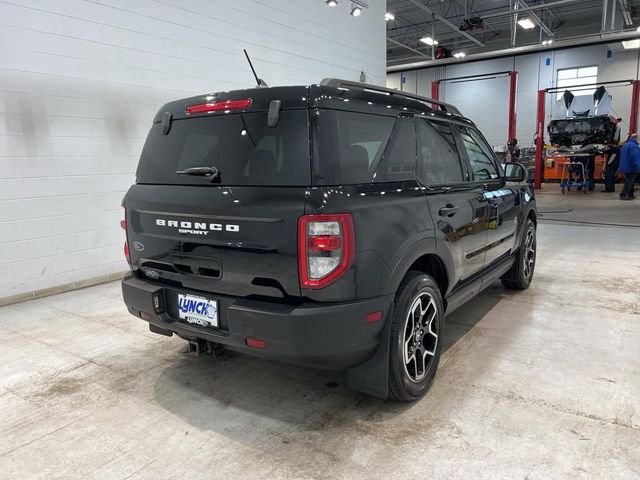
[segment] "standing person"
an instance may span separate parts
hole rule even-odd
[[[620,170],[625,176],[625,183],[620,195],[620,200],[631,200],[635,199],[634,191],[635,189],[635,182],[638,172],[640,172],[640,147],[637,142],[637,134],[633,133],[621,149],[620,154]]]
[[[616,123],[613,140],[615,143],[619,144],[621,140],[622,120],[622,118],[617,118]]]
[[[604,155],[605,162],[604,165],[604,183],[605,189],[600,192],[615,192],[615,187],[616,175],[619,169],[620,161],[620,149],[617,144],[612,144],[605,150]]]

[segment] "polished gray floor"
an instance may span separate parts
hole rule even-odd
[[[234,355],[218,361],[186,356],[182,340],[149,334],[145,323],[127,315],[115,283],[0,308],[0,478],[32,479],[81,478],[119,479],[212,478],[512,478],[640,478],[640,228],[569,223],[573,221],[640,225],[640,202],[620,202],[611,195],[562,195],[551,185],[539,198],[542,219],[539,230],[539,260],[536,280],[529,290],[519,293],[506,292],[499,283],[447,318],[446,351],[432,389],[424,399],[409,406],[381,401],[347,390],[343,374],[316,371]]]

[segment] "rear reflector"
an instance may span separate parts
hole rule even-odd
[[[266,348],[266,341],[261,339],[251,338],[246,338],[245,342],[247,346],[254,348],[257,348],[262,349]]]
[[[201,104],[188,106],[186,110],[186,114],[192,114],[222,111],[242,110],[247,108],[251,105],[252,101],[251,99],[243,99],[241,100],[232,100]]]
[[[374,323],[381,320],[382,319],[383,311],[377,311],[375,312],[367,313],[365,322],[368,323]]]
[[[320,236],[310,236],[308,246],[310,251],[332,251],[337,250],[341,248],[341,237],[338,235],[322,235]]]
[[[124,219],[121,220],[120,224],[121,228],[125,231],[125,233],[124,254],[126,259],[129,264],[131,264],[131,260],[129,247],[128,242],[127,221],[126,222],[127,213],[126,206],[123,205],[124,211]]]

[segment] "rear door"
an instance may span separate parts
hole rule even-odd
[[[285,297],[299,295],[297,256],[297,220],[304,212],[306,191],[310,183],[310,162],[308,110],[282,110],[276,127],[267,126],[267,112],[223,112],[172,121],[168,133],[165,125],[156,122],[152,127],[141,156],[136,182],[125,198],[129,242],[133,268],[150,279],[186,288],[227,295]],[[215,167],[220,173],[219,178],[178,174],[192,167]]]
[[[489,265],[504,256],[510,253],[515,246],[518,211],[515,192],[505,184],[503,171],[492,150],[484,138],[476,129],[466,126],[459,126],[460,137],[468,162],[468,166],[473,184],[483,189],[483,199],[488,209],[487,232],[487,247],[485,259],[485,265]]]
[[[418,132],[418,178],[424,186],[429,209],[435,226],[439,241],[445,245],[453,260],[455,277],[451,283],[455,285],[481,270],[484,264],[484,251],[487,239],[486,222],[487,210],[481,186],[466,180],[467,173],[461,161],[454,135],[454,130],[450,122],[416,117]]]

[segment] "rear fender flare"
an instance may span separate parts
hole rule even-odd
[[[404,277],[414,262],[425,255],[431,254],[438,256],[444,265],[449,281],[446,291],[447,294],[451,288],[451,281],[454,277],[453,266],[453,260],[449,251],[442,243],[433,238],[425,238],[419,240],[412,244],[404,252],[399,261],[397,261],[385,286],[384,293],[387,294],[395,293],[398,289]]]

